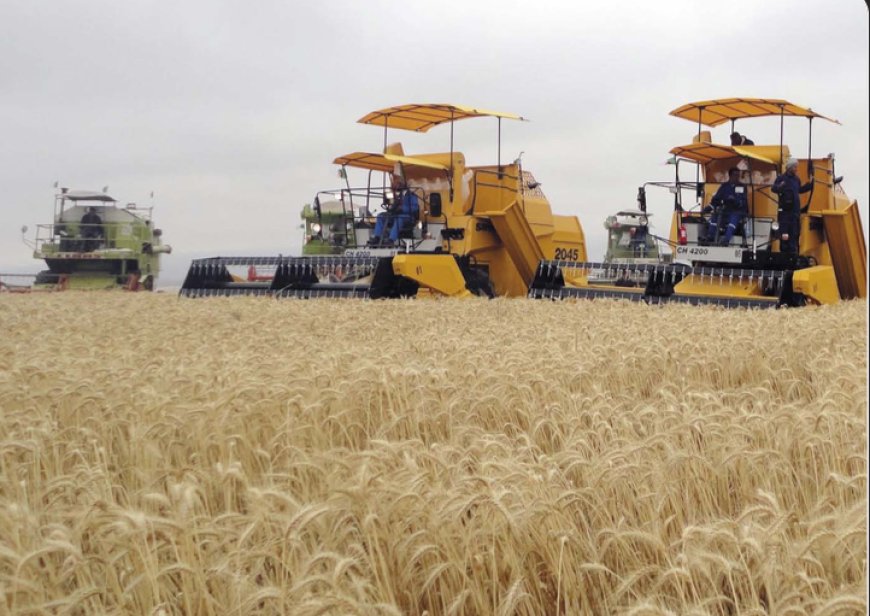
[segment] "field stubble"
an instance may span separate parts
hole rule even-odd
[[[852,614],[866,611],[866,303],[765,312],[628,305],[603,301],[550,303],[521,300],[349,302],[236,299],[178,300],[168,295],[95,294],[0,297],[0,613],[546,614]]]

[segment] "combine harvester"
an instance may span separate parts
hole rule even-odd
[[[698,131],[690,144],[672,148],[675,176],[674,182],[651,182],[641,187],[638,200],[645,211],[645,190],[647,185],[665,186],[675,195],[670,237],[676,263],[666,265],[635,263],[621,267],[647,279],[642,288],[610,289],[611,296],[652,303],[677,302],[765,308],[769,307],[829,304],[843,299],[866,298],[867,259],[865,241],[857,202],[847,197],[834,170],[834,157],[812,158],[812,122],[815,118],[837,122],[784,100],[735,98],[691,103],[672,111],[671,115],[697,122]],[[812,180],[812,189],[801,196],[799,246],[796,253],[780,251],[777,195],[771,190],[775,179],[784,170],[791,151],[782,141],[785,116],[806,117],[809,123],[808,155],[798,161],[798,176],[802,185]],[[747,193],[748,215],[727,246],[711,245],[704,241],[710,218],[705,211],[732,167],[738,168]],[[532,297],[600,297],[601,285],[575,284],[600,268],[601,264],[558,261],[542,261],[529,291]],[[721,145],[712,142],[710,132],[702,129],[730,122],[733,134],[735,120],[771,116],[780,119],[780,141],[772,145]],[[680,181],[681,164],[692,164],[695,181]],[[691,190],[693,206],[686,209],[682,199],[684,190]]]
[[[368,184],[361,188],[346,187],[319,193],[307,215],[303,213],[307,235],[302,257],[216,257],[193,261],[180,292],[182,296],[243,295],[268,295],[302,297],[350,297],[373,298],[433,295],[454,296],[483,295],[526,296],[539,263],[545,259],[586,260],[586,248],[582,229],[577,217],[554,215],[538,183],[530,172],[523,170],[519,159],[509,164],[501,164],[501,121],[524,119],[519,116],[445,104],[411,104],[374,111],[358,121],[384,128],[383,153],[355,152],[335,159],[346,179],[348,168],[368,171]],[[465,156],[453,149],[453,128],[456,121],[478,117],[496,118],[498,124],[499,154],[496,165],[466,166]],[[405,185],[419,204],[417,216],[400,230],[398,242],[393,246],[371,245],[376,219],[372,211],[400,197],[402,193],[390,187],[395,181]],[[388,128],[424,132],[443,124],[450,125],[450,151],[406,156],[400,143],[387,143]]]
[[[622,210],[606,218],[604,225],[608,241],[602,269],[589,271],[588,283],[594,285],[613,285],[623,287],[645,287],[647,279],[645,272],[627,266],[641,264],[645,265],[671,263],[672,254],[660,251],[659,243],[665,243],[662,238],[653,235],[649,219],[653,215],[646,211],[645,196],[642,190],[639,194],[639,210]]]
[[[736,147],[713,144],[701,126],[765,115],[823,117],[784,101],[733,99],[687,105],[672,113],[680,117],[694,116],[700,125],[692,144],[674,148],[677,178],[668,185],[676,196],[670,240],[679,263],[625,263],[636,286],[628,288],[600,275],[613,264],[587,262],[584,234],[577,217],[554,215],[535,178],[518,161],[501,165],[501,120],[521,117],[453,105],[405,105],[371,112],[359,122],[384,127],[384,153],[357,152],[336,158],[345,179],[348,166],[369,171],[365,188],[346,187],[318,194],[306,220],[307,240],[303,257],[216,257],[193,261],[180,292],[182,296],[249,295],[380,298],[437,295],[450,296],[609,297],[660,303],[671,301],[759,307],[830,303],[842,298],[866,297],[866,252],[857,205],[846,197],[833,174],[833,157],[801,160],[802,180],[812,159],[817,185],[804,204],[799,254],[779,253],[776,237],[776,196],[769,190],[789,151],[785,145]],[[707,222],[700,211],[686,211],[682,205],[682,190],[693,189],[699,209],[708,203],[731,166],[741,166],[749,180],[750,216],[728,247],[701,245]],[[491,116],[498,120],[499,154],[496,166],[466,166],[464,155],[453,150],[453,125],[457,120]],[[401,197],[401,190],[388,188],[395,181],[415,194],[420,207],[415,219],[401,229],[398,245],[385,247],[371,242],[375,220],[371,209]],[[443,123],[450,126],[450,152],[406,156],[400,144],[387,144],[387,128],[424,132]],[[680,162],[698,164],[695,183],[679,180]],[[372,185],[375,171],[385,174],[380,187]],[[638,200],[645,212],[644,186]]]
[[[118,207],[116,200],[104,192],[61,189],[55,198],[53,223],[37,225],[35,241],[25,241],[33,250],[34,258],[44,260],[48,268],[33,276],[33,284],[27,288],[36,291],[119,289],[133,290],[153,290],[159,271],[159,255],[171,252],[171,246],[161,243],[162,230],[152,227],[152,207],[139,207],[131,202],[122,208]],[[22,233],[27,233],[27,227],[22,227]]]

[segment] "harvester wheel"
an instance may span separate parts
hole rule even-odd
[[[43,270],[36,275],[34,283],[38,285],[45,285],[47,284],[54,285],[58,283],[60,278],[59,274],[52,272],[49,270]]]
[[[486,271],[476,268],[469,268],[464,273],[466,280],[466,288],[473,294],[477,296],[485,296],[491,299],[496,297],[489,277]]]
[[[139,272],[135,272],[129,274],[124,288],[129,291],[138,291],[142,285],[140,283]]]

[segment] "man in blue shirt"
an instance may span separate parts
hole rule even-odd
[[[745,185],[739,181],[740,171],[737,167],[733,167],[728,171],[729,177],[727,182],[722,184],[716,192],[706,210],[712,212],[711,214],[706,238],[708,242],[715,242],[721,227],[724,227],[724,234],[720,241],[721,245],[728,245],[740,223],[748,212],[748,203]]]
[[[388,210],[377,215],[371,243],[374,245],[383,244],[388,230],[389,234],[388,238],[391,243],[397,243],[400,231],[404,228],[411,225],[419,216],[419,204],[417,196],[409,190],[399,177],[394,175],[392,184],[393,198]]]
[[[800,194],[811,190],[813,182],[812,178],[806,184],[801,185],[797,173],[798,160],[789,157],[786,167],[786,172],[776,178],[771,190],[779,196],[778,222],[781,242],[780,247],[780,252],[795,253],[799,252],[800,216]]]

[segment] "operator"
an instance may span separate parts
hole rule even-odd
[[[728,170],[728,181],[720,186],[705,210],[711,214],[706,238],[708,242],[715,242],[721,226],[725,227],[723,236],[721,240],[721,245],[729,245],[736,229],[748,213],[748,204],[745,185],[739,180],[740,171],[736,166]]]
[[[738,145],[754,145],[754,141],[736,131],[733,131],[730,136],[730,141],[732,146]]]
[[[636,227],[631,228],[630,232],[631,236],[630,245],[632,247],[632,251],[635,257],[646,257],[646,241],[648,234],[648,222],[645,217],[641,219],[640,224]]]
[[[799,249],[800,219],[800,194],[810,191],[813,185],[812,170],[811,165],[809,170],[810,180],[802,186],[797,175],[798,160],[789,158],[786,165],[786,172],[777,177],[771,190],[779,195],[778,206],[778,217],[779,231],[781,240],[780,251],[788,253],[797,253]]]
[[[391,183],[393,198],[387,210],[377,215],[371,242],[372,245],[386,244],[385,240],[392,244],[398,242],[400,230],[414,222],[419,217],[419,205],[417,196],[409,190],[399,175],[393,175]],[[383,237],[389,232],[388,238]]]
[[[89,252],[93,250],[97,247],[97,240],[103,236],[102,221],[101,217],[96,212],[96,207],[90,207],[80,221],[80,234],[84,241],[84,251]]]

